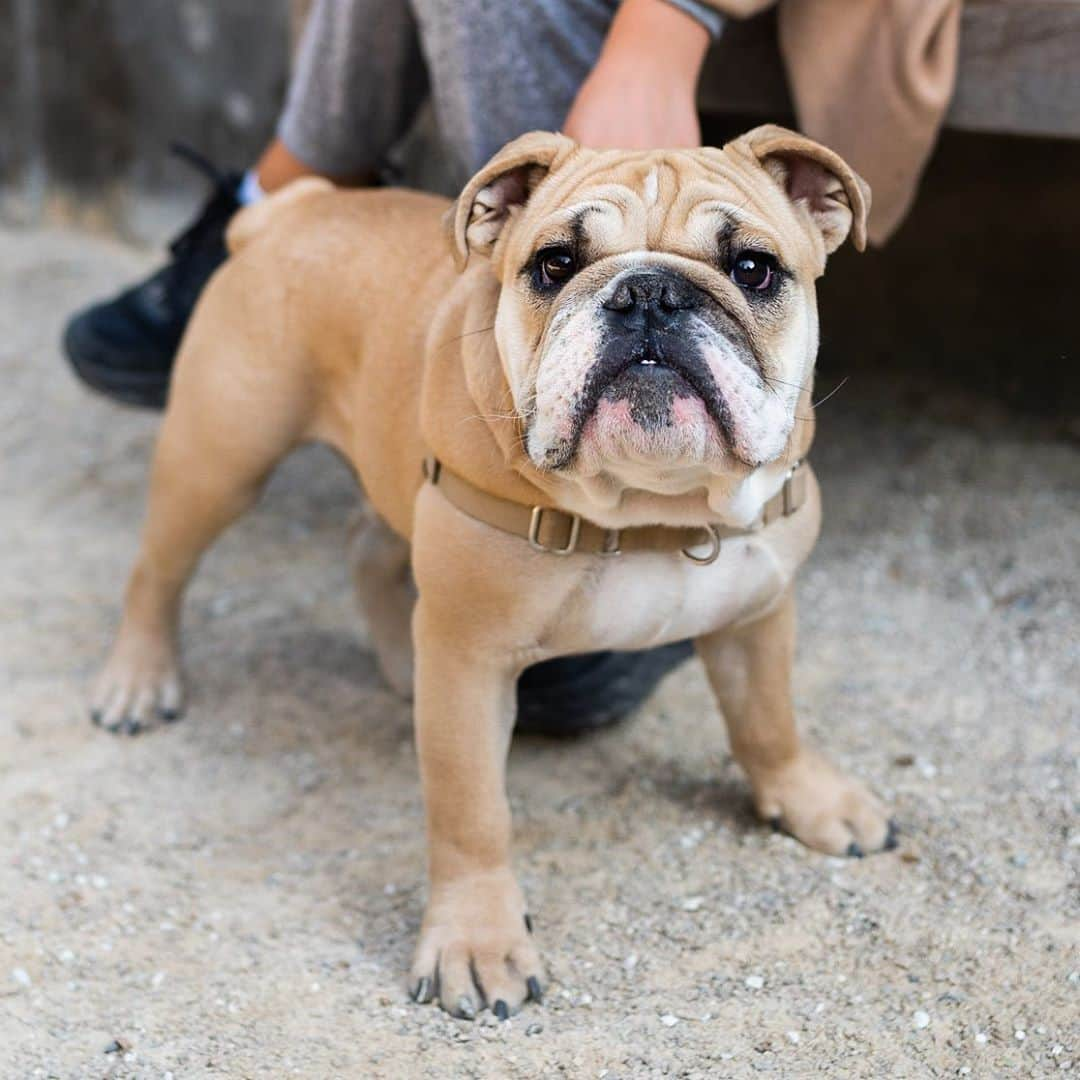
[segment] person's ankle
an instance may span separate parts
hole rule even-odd
[[[266,149],[254,167],[250,172],[263,195],[269,194],[304,176],[319,175],[316,171],[298,158],[279,139],[275,139]]]

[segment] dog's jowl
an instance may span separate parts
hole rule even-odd
[[[793,579],[815,543],[820,521],[819,491],[806,459],[813,432],[811,389],[818,338],[815,286],[829,254],[850,235],[862,247],[870,193],[838,155],[790,131],[764,126],[720,149],[655,152],[591,151],[555,134],[532,133],[506,146],[467,186],[456,203],[405,191],[337,191],[326,181],[303,180],[237,215],[230,236],[232,255],[205,293],[184,341],[153,466],[148,517],[117,640],[94,692],[93,714],[108,730],[137,731],[181,711],[177,618],[185,582],[205,548],[250,505],[275,462],[304,440],[328,442],[353,463],[366,495],[365,521],[353,544],[357,588],[387,680],[413,698],[429,840],[430,895],[411,974],[413,995],[469,1017],[485,1006],[504,1017],[541,994],[542,967],[510,863],[511,827],[503,775],[519,672],[543,659],[604,648],[636,650],[693,637],[760,813],[819,851],[859,855],[891,846],[887,813],[870,793],[799,742],[790,692],[794,631]]]

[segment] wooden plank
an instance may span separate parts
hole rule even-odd
[[[945,122],[951,127],[967,130],[1080,138],[1080,0],[970,0],[964,7],[957,88]],[[706,112],[736,112],[778,118],[794,113],[776,44],[775,16],[771,12],[746,22],[731,21],[707,61],[699,92],[701,107]]]
[[[1080,137],[1080,3],[1076,0],[1005,2],[984,0],[966,5],[962,25],[958,87],[947,117],[949,125],[970,130]]]

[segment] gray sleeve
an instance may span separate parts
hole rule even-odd
[[[714,40],[718,38],[722,32],[724,24],[724,17],[713,7],[702,0],[666,0],[666,2],[679,9],[704,26]]]

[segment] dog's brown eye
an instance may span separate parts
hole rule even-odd
[[[561,284],[573,276],[576,269],[576,262],[574,256],[567,248],[547,248],[538,253],[537,266],[541,282],[546,285],[556,285]]]
[[[741,288],[752,291],[765,291],[772,283],[776,264],[772,256],[761,252],[743,251],[736,256],[730,272],[731,280]]]

